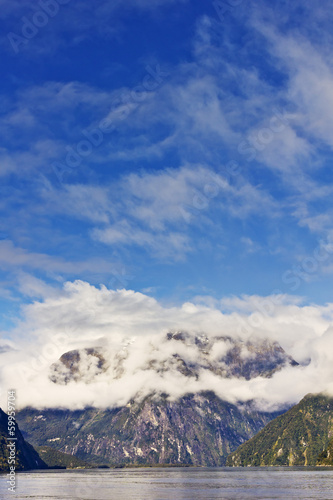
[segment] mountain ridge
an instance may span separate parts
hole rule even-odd
[[[322,394],[308,394],[301,401],[286,412],[270,422],[255,436],[238,448],[227,457],[227,466],[294,466],[298,465],[305,466],[315,466],[321,453],[328,449],[330,441],[333,435],[333,398]]]
[[[268,378],[287,365],[294,366],[299,365],[292,357],[285,352],[278,342],[258,338],[246,341],[226,335],[208,337],[204,334],[195,334],[182,331],[177,332],[169,332],[162,337],[159,345],[147,345],[147,355],[139,369],[155,371],[159,375],[175,373],[198,380],[200,374],[209,372],[221,378],[243,378],[247,380],[260,376]],[[124,364],[129,355],[129,349],[133,342],[129,342],[118,351],[109,352],[104,348],[97,346],[72,350],[66,352],[54,363],[50,366],[49,378],[54,384],[65,385],[71,382],[82,381],[89,384],[97,380],[103,374],[108,373],[111,379],[121,379],[125,371]]]
[[[240,444],[255,434],[278,414],[255,411],[250,405],[243,405],[241,408],[221,400],[212,391],[200,394],[190,395],[173,402],[164,397],[146,397],[143,401],[130,403],[124,407],[104,410],[93,408],[82,410],[39,410],[28,408],[19,411],[17,417],[25,436],[36,446],[52,446],[60,451],[74,455],[82,460],[92,463],[123,464],[184,464],[213,466],[224,465],[227,455]]]
[[[253,402],[233,403],[224,400],[213,392],[200,390],[196,392],[189,391],[175,399],[164,392],[153,391],[147,394],[143,391],[123,405],[108,408],[88,407],[82,411],[57,408],[40,410],[28,407],[18,412],[17,418],[27,438],[36,446],[50,446],[63,453],[67,453],[89,463],[114,465],[139,464],[178,464],[217,466],[224,465],[228,454],[254,435],[280,412],[275,413],[256,410]],[[216,380],[235,379],[247,381],[258,377],[269,378],[286,366],[297,366],[296,362],[283,349],[278,343],[265,339],[255,339],[244,341],[227,336],[208,337],[204,334],[197,334],[181,331],[165,333],[160,344],[144,344],[147,349],[145,358],[137,363],[138,369],[149,371],[162,379],[172,373],[179,382],[190,380],[200,381],[200,377],[212,374]],[[91,385],[108,373],[111,391],[113,379],[122,379],[128,352],[127,347],[112,353],[96,345],[66,352],[50,366],[49,377],[51,382],[61,387],[70,384],[73,389],[77,383]]]

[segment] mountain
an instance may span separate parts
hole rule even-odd
[[[265,339],[257,339],[245,341],[227,336],[216,336],[210,339],[205,335],[196,335],[186,332],[178,332],[174,333],[167,333],[165,337],[161,339],[160,346],[148,346],[142,370],[152,370],[159,374],[177,372],[187,377],[198,379],[201,373],[210,372],[222,378],[243,378],[247,380],[260,376],[269,377],[287,365],[296,366],[297,362],[290,357],[277,342],[272,342]],[[96,347],[74,350],[64,353],[57,362],[51,365],[49,376],[50,380],[56,384],[65,385],[69,383],[81,381],[88,383],[98,380],[98,377],[106,372],[114,379],[120,379],[125,371],[124,364],[129,354],[130,342],[118,352],[107,353],[104,348]]]
[[[10,465],[15,465],[15,471],[23,470],[48,468],[47,466],[30,444],[25,441],[16,423],[15,432],[14,434],[17,439],[16,441],[12,441],[8,439],[8,418],[6,413],[0,408],[0,471],[10,471]],[[15,442],[15,454],[16,464],[10,462],[14,456],[14,449],[13,452],[13,457],[10,454],[10,449],[8,445]]]
[[[46,446],[37,446],[36,450],[40,456],[49,468],[60,468],[58,467],[67,468],[89,468],[91,467],[88,463],[83,461],[72,455],[65,453],[59,451],[52,447]]]
[[[105,372],[107,368],[107,363],[104,356],[99,348],[87,348],[79,350],[75,350],[64,353],[57,362],[51,365],[49,377],[51,381],[57,384],[66,385],[72,381],[83,381],[88,383],[101,373]]]
[[[27,407],[18,413],[17,418],[26,437],[36,446],[51,446],[62,452],[69,453],[89,463],[114,465],[123,464],[189,464],[211,466],[224,465],[228,453],[255,434],[278,414],[258,412],[246,404],[241,407],[222,401],[212,392],[186,396],[177,401],[170,401],[164,396],[150,396],[139,402],[132,401],[124,407],[111,409],[102,409],[90,408],[75,411],[46,409],[42,411]]]
[[[187,464],[215,466],[224,464],[228,454],[254,435],[279,413],[257,412],[253,403],[233,404],[222,400],[210,391],[187,394],[176,400],[169,395],[157,391],[139,395],[122,407],[105,409],[93,408],[72,411],[67,409],[43,409],[25,408],[16,415],[26,438],[36,446],[48,446],[95,464],[119,465],[124,464]],[[226,336],[209,337],[180,331],[166,334],[159,344],[145,344],[144,357],[137,360],[138,370],[149,370],[152,377],[166,377],[172,372],[174,380],[200,380],[201,376],[214,375],[215,380],[235,378],[243,380],[249,380],[256,377],[269,377],[286,366],[298,365],[282,348],[278,343],[260,339],[244,341]],[[73,387],[78,383],[92,384],[101,378],[110,380],[110,391],[112,391],[112,380],[121,379],[126,371],[126,364],[131,346],[130,342],[118,351],[112,352],[99,346],[67,351],[50,367],[49,378],[55,385],[64,386],[69,384]]]
[[[316,465],[320,454],[320,462],[327,459],[332,461],[332,443],[331,439],[333,435],[333,399],[321,394],[317,395],[308,395],[298,404],[282,415],[273,420],[262,430],[258,434],[229,455],[227,462],[227,466],[258,466],[283,465],[292,466],[296,465],[311,466]]]
[[[317,464],[315,465],[326,466],[333,466],[333,439],[331,439],[327,447],[319,456],[317,460]]]

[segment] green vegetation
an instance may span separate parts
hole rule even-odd
[[[8,423],[7,414],[0,409],[0,471],[9,471],[10,465],[15,466],[15,471],[23,470],[47,468],[46,464],[41,459],[33,447],[25,441],[17,425],[15,431],[15,436],[17,439],[15,442],[15,464],[9,464],[10,456],[10,451],[7,445],[14,442],[8,440]]]
[[[88,468],[92,466],[87,463],[81,460],[73,455],[63,453],[59,451],[54,448],[47,446],[39,446],[41,447],[36,447],[36,449],[43,461],[51,468],[57,467],[74,468]]]
[[[333,466],[333,438],[329,443],[327,448],[320,454],[317,460],[317,465],[324,466]]]
[[[306,466],[313,466],[317,464],[318,456],[327,448],[333,432],[333,399],[322,395],[308,395],[297,405],[271,422],[254,437],[242,445],[234,452],[230,454],[227,460],[227,466],[261,466],[280,465],[295,466],[299,465]]]

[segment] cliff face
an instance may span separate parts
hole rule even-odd
[[[115,464],[187,464],[213,466],[224,465],[227,455],[239,445],[254,435],[277,414],[253,411],[249,406],[237,407],[218,398],[211,392],[194,395],[189,395],[175,402],[168,401],[165,397],[150,396],[139,402],[133,402],[122,408],[102,410],[91,408],[80,411],[58,410],[37,410],[27,408],[18,413],[18,420],[28,439],[36,446],[51,446],[62,452],[69,453],[92,463]]]
[[[46,465],[31,445],[25,441],[17,425],[16,424],[15,436],[17,439],[15,442],[15,456],[16,460],[15,467],[15,471],[23,470],[47,468]],[[10,466],[8,462],[10,455],[10,451],[7,445],[15,441],[8,441],[8,427],[7,414],[0,409],[0,471],[9,471]]]
[[[326,449],[326,457],[331,461],[332,452],[330,440],[333,435],[333,399],[322,395],[308,395],[298,404],[271,422],[253,438],[241,446],[227,458],[227,466],[256,466],[285,465],[289,466],[298,465],[312,466],[317,464],[318,456],[321,455],[321,463],[325,458],[321,453]]]
[[[333,466],[333,438],[332,438],[329,443],[327,447],[319,456],[317,460],[317,464],[315,465],[322,466]]]

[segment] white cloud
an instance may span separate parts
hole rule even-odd
[[[237,218],[245,219],[257,213],[275,216],[279,213],[277,205],[269,194],[263,190],[248,183],[239,175],[233,185],[221,174],[217,174],[212,170],[202,165],[186,165],[178,169],[170,168],[151,173],[143,171],[139,174],[132,174],[124,177],[110,189],[110,211],[114,218],[114,222],[102,227],[95,228],[92,233],[93,238],[108,244],[135,244],[146,248],[156,256],[164,258],[172,256],[178,259],[194,249],[194,243],[190,231],[193,226],[209,232],[218,219],[220,212],[226,212]]]
[[[55,295],[44,289],[44,301],[25,306],[25,315],[12,339],[16,351],[6,352],[2,359],[1,387],[16,387],[19,405],[82,407],[86,405],[109,406],[124,404],[133,397],[163,390],[176,398],[189,391],[213,390],[222,398],[231,401],[257,399],[263,407],[271,408],[288,403],[297,402],[306,392],[333,391],[331,358],[333,303],[322,306],[302,306],[289,296],[251,297],[223,301],[232,311],[224,314],[217,308],[187,303],[181,306],[166,308],[150,297],[128,290],[113,291],[105,288],[98,289],[85,282],[66,283],[63,291]],[[229,336],[234,339],[269,339],[277,342],[302,365],[298,367],[286,367],[269,379],[258,377],[248,381],[234,378],[224,379],[206,370],[201,370],[198,378],[186,377],[174,369],[175,352],[189,363],[198,361],[199,350],[190,339],[184,343],[174,340],[166,341],[166,332],[187,331],[197,335],[206,334],[210,340],[215,336]],[[50,367],[65,351],[99,346],[110,367],[92,381],[91,360],[86,360],[88,384],[76,382],[58,386],[48,379]],[[206,361],[213,364],[228,347],[224,342],[215,344]],[[167,371],[155,372],[156,363],[168,367]]]
[[[45,213],[62,214],[66,213],[68,216],[72,216],[77,219],[81,219],[91,221],[97,223],[107,223],[112,217],[112,204],[110,201],[109,190],[101,186],[85,185],[76,184],[74,185],[67,184],[61,189],[55,189],[50,186],[46,186],[46,188],[42,189],[43,205],[42,209]]]
[[[42,299],[46,296],[50,297],[54,295],[58,295],[58,291],[55,290],[52,286],[48,285],[40,279],[32,275],[22,271],[18,275],[19,290],[24,296],[32,297]]]
[[[134,224],[130,224],[126,221],[121,221],[105,229],[95,229],[92,233],[92,237],[98,241],[102,242],[109,245],[135,245],[143,248],[156,257],[162,259],[166,258],[181,259],[190,251],[192,250],[189,238],[185,235],[175,232],[165,232],[154,234],[153,233],[139,228]]]
[[[296,118],[297,124],[306,130],[312,137],[316,138],[333,147],[333,135],[332,131],[333,119],[333,93],[332,89],[333,79],[333,70],[332,61],[325,60],[325,55],[319,51],[305,39],[301,37],[297,37],[281,36],[271,31],[265,30],[265,34],[274,44],[274,50],[280,58],[282,64],[286,65],[289,71],[290,79],[287,90],[289,99],[297,105],[299,112]]]
[[[333,146],[332,124],[333,108],[333,66],[328,44],[321,49],[298,34],[272,29],[273,24],[258,22],[252,24],[263,37],[263,56],[276,66],[271,71],[281,72],[284,83],[276,86],[263,77],[261,71],[241,59],[255,46],[248,43],[239,52],[228,37],[228,25],[223,29],[206,16],[199,21],[193,50],[194,58],[168,69],[169,75],[143,102],[111,106],[118,94],[131,95],[131,89],[123,88],[107,91],[78,82],[49,82],[18,92],[11,103],[5,103],[5,112],[0,125],[7,147],[0,150],[0,175],[15,174],[29,179],[26,195],[13,193],[9,205],[26,233],[15,246],[10,240],[0,241],[0,267],[15,272],[20,269],[75,275],[94,272],[124,275],[117,265],[98,258],[74,262],[58,256],[57,237],[51,256],[30,243],[40,219],[35,216],[63,216],[84,221],[84,231],[92,236],[94,246],[101,242],[114,247],[134,246],[162,259],[181,259],[200,246],[200,238],[208,246],[213,235],[224,228],[225,215],[244,220],[253,215],[275,218],[291,207],[298,224],[316,233],[329,235],[332,230],[331,187],[316,175],[323,162],[319,151]],[[66,286],[64,292],[55,292],[41,280],[19,272],[19,290],[30,297],[46,298],[26,308],[26,319],[20,326],[23,338],[18,340],[19,353],[10,353],[13,369],[5,362],[5,384],[16,380],[15,368],[32,368],[30,392],[21,378],[16,381],[23,401],[38,404],[58,404],[62,399],[66,405],[111,404],[123,402],[140,390],[164,389],[177,396],[188,390],[213,387],[228,399],[257,397],[270,402],[296,401],[306,392],[329,388],[332,375],[330,364],[332,306],[302,306],[300,300],[287,297],[242,297],[218,301],[210,297],[199,298],[207,306],[190,304],[168,309],[142,295],[127,291],[111,292],[81,283]],[[256,334],[278,340],[297,361],[311,360],[308,366],[281,372],[271,380],[221,381],[206,373],[195,384],[176,373],[156,378],[154,372],[141,369],[155,340],[167,350],[162,337],[167,329],[184,329],[191,331],[219,332],[247,336]],[[131,337],[137,339],[126,348],[129,353],[123,377],[111,381],[105,373],[93,387],[69,386],[65,395],[63,389],[49,384],[47,374],[48,365],[67,349],[99,343],[113,352],[120,352]],[[96,127],[103,115],[112,118],[118,132],[109,144],[107,140],[70,175],[82,177],[82,183],[62,185],[61,189],[42,189],[42,205],[36,201],[34,189],[38,182],[31,174],[37,171],[53,176],[50,165],[55,158],[64,162],[69,146],[76,147],[86,127]],[[93,28],[112,34],[113,26],[108,26],[110,16],[125,3],[103,2],[96,8],[84,1],[83,14],[91,13],[83,36],[78,19],[71,33],[76,44]],[[142,160],[139,173],[120,176],[111,184],[93,185],[97,174],[89,167],[95,163],[118,169],[120,160]],[[225,180],[221,167],[230,156],[241,164],[241,173]],[[3,13],[13,12],[20,19],[22,7],[30,9],[30,2],[0,1]],[[158,7],[174,0],[128,0],[124,13],[129,5],[147,9]],[[170,152],[177,156],[177,168],[166,168],[162,157]],[[238,150],[243,141],[255,152],[255,164]],[[319,27],[324,20],[325,8],[312,9],[307,2],[308,12],[313,12]],[[162,170],[147,171],[144,161],[157,157]],[[241,240],[250,253],[258,248],[255,241],[246,235]],[[35,53],[41,37],[35,37],[27,49]],[[67,32],[72,16],[67,16],[60,25]],[[12,216],[8,221],[9,232],[18,228]],[[57,29],[56,22],[47,27],[51,37]],[[37,336],[38,342],[23,339],[31,333]],[[0,292],[5,298],[13,298],[5,287]],[[270,229],[262,223],[263,241]],[[275,108],[282,112],[283,119],[277,122]],[[35,351],[44,353],[47,357],[39,361]],[[328,264],[320,272],[332,272],[332,266]],[[193,356],[190,347],[183,356]],[[271,255],[278,247],[271,243]],[[18,211],[27,202],[28,210]],[[130,119],[123,120],[128,108]],[[303,248],[299,253],[305,263]],[[253,147],[259,138],[259,148]]]
[[[50,277],[56,277],[60,281],[64,281],[59,275],[66,275],[89,274],[116,276],[122,272],[123,267],[120,263],[118,258],[110,259],[109,260],[96,257],[88,258],[84,260],[70,260],[52,255],[30,251],[28,249],[17,246],[10,240],[0,240],[0,268],[17,274],[23,288],[20,289],[27,291],[31,286],[31,290],[36,286],[31,283],[25,285],[22,282],[22,276],[26,276],[22,271],[40,271],[46,274]],[[31,277],[32,281],[35,278]]]

